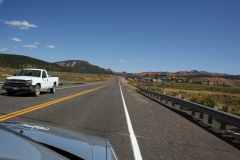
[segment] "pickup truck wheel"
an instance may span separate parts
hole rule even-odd
[[[34,94],[37,98],[40,94],[40,86],[38,85],[36,85],[36,88]]]
[[[14,92],[8,91],[7,90],[7,94],[11,96],[15,94]]]
[[[53,86],[50,90],[51,93],[55,93],[56,91],[56,84],[53,84]]]

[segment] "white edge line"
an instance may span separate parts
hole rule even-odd
[[[136,160],[142,160],[142,158],[138,143],[132,127],[131,121],[128,113],[127,107],[125,103],[124,97],[122,91],[120,83],[120,77],[119,79],[119,83],[121,95],[124,107],[126,117],[128,128],[130,135],[130,137],[132,145],[134,155],[135,159]]]

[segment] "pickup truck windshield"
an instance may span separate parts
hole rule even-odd
[[[19,76],[29,76],[40,77],[41,73],[41,71],[37,70],[22,70],[16,75]]]

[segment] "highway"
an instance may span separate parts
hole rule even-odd
[[[240,150],[207,131],[207,130],[187,119],[181,115],[155,102],[140,94],[126,84],[123,79],[117,77],[108,82],[90,84],[86,84],[70,86],[59,86],[55,94],[47,93],[42,93],[39,97],[35,97],[29,94],[17,94],[13,96],[8,96],[4,90],[0,90],[0,121],[16,121],[34,123],[59,127],[79,131],[85,134],[98,136],[106,138],[110,141],[119,160],[140,160],[181,159],[187,160],[198,159],[219,159],[217,160],[226,159],[231,160],[240,159]]]

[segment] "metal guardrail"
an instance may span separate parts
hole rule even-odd
[[[83,84],[83,82],[59,82],[59,85],[70,85]]]
[[[83,82],[59,82],[59,85],[70,85],[83,84]],[[2,86],[4,83],[5,82],[0,82],[0,86]]]
[[[165,100],[165,103],[168,103],[168,101],[171,101],[173,107],[176,103],[180,105],[180,109],[183,109],[184,107],[189,108],[192,110],[192,115],[195,115],[195,111],[197,111],[201,113],[200,115],[206,114],[209,115],[208,119],[208,123],[212,124],[212,118],[214,117],[220,120],[221,122],[220,130],[221,129],[225,129],[226,127],[226,123],[233,125],[237,127],[240,127],[240,117],[235,115],[230,114],[222,111],[217,110],[213,108],[209,107],[199,104],[182,99],[176,98],[175,97],[164,94],[147,89],[141,87],[137,87],[140,92],[153,99],[159,101]]]

